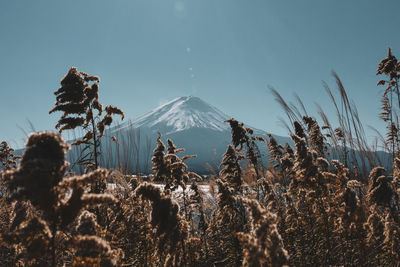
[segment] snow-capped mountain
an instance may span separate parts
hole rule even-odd
[[[151,168],[151,159],[152,153],[156,145],[156,140],[158,133],[162,133],[162,138],[164,142],[169,138],[173,141],[178,148],[184,148],[187,155],[197,155],[195,159],[190,159],[187,163],[190,169],[203,173],[209,172],[210,165],[217,172],[222,156],[226,149],[227,145],[231,143],[231,130],[229,124],[224,121],[231,117],[197,97],[191,96],[177,98],[162,105],[136,119],[122,124],[106,131],[106,136],[116,136],[120,144],[119,150],[121,160],[125,161],[124,165],[133,172],[150,172]],[[105,163],[106,167],[115,167],[116,163],[110,163],[116,159],[115,151],[112,160],[105,158]],[[275,136],[281,144],[291,142],[289,138],[283,137]],[[109,144],[103,144],[104,150],[110,151],[109,147],[116,146],[112,142],[108,141]],[[256,135],[266,136],[266,132],[253,128]],[[260,144],[260,150],[266,155],[266,149],[264,144]],[[107,141],[112,138],[106,138]]]
[[[191,96],[186,96],[184,97],[177,98],[162,105],[150,112],[134,120],[131,124],[134,128],[139,128],[144,127],[149,128],[157,132],[160,132],[166,135],[194,128],[202,128],[221,132],[229,130],[229,125],[225,122],[229,117],[219,110],[197,97]],[[121,127],[126,127],[126,124]]]

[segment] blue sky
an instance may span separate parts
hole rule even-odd
[[[195,95],[214,105],[226,113],[253,126],[276,134],[285,135],[288,131],[277,123],[282,111],[267,88],[273,85],[287,100],[294,100],[293,93],[297,93],[303,100],[310,111],[316,110],[314,103],[319,103],[328,113],[333,115],[333,108],[322,86],[322,79],[335,89],[331,71],[335,70],[341,78],[350,96],[358,107],[361,119],[364,123],[383,130],[384,126],[378,119],[381,89],[375,85],[379,79],[375,74],[378,62],[386,55],[388,46],[392,47],[394,55],[400,56],[399,15],[400,1],[332,0],[282,0],[278,1],[258,0],[95,0],[73,1],[35,0],[17,1],[5,0],[0,2],[0,132],[0,140],[6,140],[16,147],[23,142],[24,134],[19,128],[29,129],[27,120],[31,121],[37,130],[52,130],[60,114],[47,115],[55,100],[53,93],[59,86],[59,82],[70,66],[76,66],[80,70],[100,77],[100,99],[103,104],[111,104],[121,107],[129,118],[134,118],[147,112],[164,102],[180,96]]]

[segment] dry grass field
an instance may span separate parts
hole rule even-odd
[[[221,160],[220,168],[207,180],[188,170],[186,160],[194,156],[186,155],[170,139],[165,144],[159,135],[153,152],[151,182],[121,171],[101,168],[99,147],[105,130],[111,124],[115,115],[124,117],[122,110],[112,105],[104,107],[99,101],[100,87],[98,78],[71,68],[61,82],[61,87],[55,93],[56,103],[49,113],[62,112],[56,128],[60,132],[79,129],[85,134],[73,143],[84,148],[77,162],[66,162],[66,153],[71,147],[58,132],[32,133],[27,140],[25,150],[21,158],[14,156],[13,151],[4,141],[0,147],[1,172],[0,221],[0,266],[285,266],[400,266],[400,148],[398,111],[400,107],[399,79],[400,75],[400,64],[389,49],[388,56],[381,61],[376,72],[383,79],[377,84],[383,87],[381,119],[387,124],[387,132],[382,134],[391,170],[385,170],[375,147],[368,144],[357,111],[349,99],[339,77],[335,75],[340,98],[335,99],[331,90],[326,88],[337,111],[338,125],[333,125],[320,109],[322,123],[287,104],[277,91],[272,91],[290,119],[286,121],[294,146],[280,144],[271,136],[267,138],[253,135],[253,131],[234,119],[225,122],[231,126],[232,140]],[[260,141],[269,149],[269,165],[263,166],[258,145]],[[81,174],[71,171],[72,164],[82,166],[85,171]],[[111,141],[119,143],[115,137]]]

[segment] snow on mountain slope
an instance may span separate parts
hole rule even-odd
[[[221,132],[229,129],[229,124],[225,123],[224,121],[229,118],[228,116],[216,108],[210,105],[197,97],[191,96],[187,96],[175,99],[134,120],[131,124],[134,128],[148,127],[154,131],[159,131],[165,134],[169,134],[193,128],[202,128],[209,129]],[[127,125],[121,125],[118,130],[121,129]]]

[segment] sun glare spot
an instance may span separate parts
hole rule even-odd
[[[174,8],[174,14],[177,18],[181,19],[185,17],[185,3],[184,5],[183,1],[177,1],[176,3],[175,1]]]
[[[183,12],[185,8],[184,3],[181,1],[179,1],[175,3],[175,11],[179,12]]]

